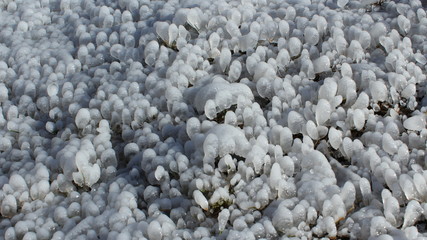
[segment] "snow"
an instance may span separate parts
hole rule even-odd
[[[330,78],[326,78],[324,81],[323,85],[320,87],[319,92],[319,99],[321,99],[332,100],[333,98],[336,94],[338,87],[338,86],[334,79]]]
[[[202,209],[207,210],[208,210],[209,207],[208,202],[204,195],[198,190],[195,190],[193,193],[194,198],[196,202]]]
[[[425,157],[427,136],[426,121],[426,32],[427,14],[421,1],[295,1],[141,1],[22,0],[0,2],[0,239],[192,239],[271,239],[282,238],[421,239],[427,236],[421,229],[426,218],[427,180]]]
[[[218,228],[219,232],[221,232],[225,230],[225,228],[230,216],[230,211],[227,209],[223,209],[218,215]]]
[[[162,227],[158,221],[154,220],[149,224],[147,231],[147,233],[150,239],[157,240],[163,239],[162,238],[163,236],[162,231]]]
[[[400,30],[403,34],[407,34],[409,31],[411,27],[411,25],[410,20],[403,15],[399,15],[397,18],[397,22]]]
[[[231,53],[229,49],[227,48],[222,48],[220,53],[219,60],[220,69],[221,69],[224,73],[227,68],[230,63],[231,59]]]
[[[280,50],[277,56],[276,61],[278,65],[277,66],[282,69],[285,69],[289,64],[291,59],[290,58],[289,51],[288,53],[287,49],[284,48]]]
[[[416,61],[422,65],[423,65],[427,64],[427,58],[423,55],[420,53],[418,52],[414,54],[414,57]]]
[[[316,107],[316,119],[317,125],[324,125],[330,118],[331,113],[332,109],[330,104],[327,100],[323,99],[320,99]]]
[[[1,205],[0,212],[3,216],[7,216],[9,217],[14,215],[17,211],[17,203],[16,198],[12,195],[8,195],[4,197],[4,198]]]
[[[246,51],[255,48],[258,42],[259,37],[257,33],[251,31],[247,34],[239,37],[239,47],[240,51]]]
[[[25,179],[21,176],[17,174],[15,174],[10,177],[9,182],[11,186],[15,191],[22,192],[29,189],[28,188],[27,183],[26,184]]]
[[[90,121],[90,113],[88,109],[86,108],[81,108],[77,113],[75,120],[76,126],[80,129],[81,129],[85,128]]]
[[[268,80],[268,78],[261,77],[257,82],[256,87],[259,94],[262,98],[272,98],[273,93],[273,89],[272,89],[270,80]]]
[[[230,82],[234,82],[238,80],[241,75],[242,71],[242,65],[240,61],[235,60],[235,61],[232,62],[229,68],[229,72],[228,73],[229,77],[228,78]]]
[[[301,114],[295,111],[291,111],[288,115],[288,126],[292,133],[295,134],[301,132],[304,125],[305,120]]]
[[[336,129],[336,128],[331,127],[329,130],[328,135],[329,141],[331,145],[334,149],[338,149],[340,146],[342,142],[342,133],[341,131]]]
[[[419,131],[425,128],[426,124],[426,120],[425,115],[416,115],[406,119],[403,123],[403,125],[406,129],[415,131]]]
[[[362,110],[368,107],[369,105],[369,97],[365,92],[361,92],[363,93],[360,93],[355,102],[352,106],[353,109],[360,109]]]
[[[214,101],[218,97],[216,97],[220,92],[224,91],[228,92],[231,96],[231,97],[226,105],[230,106],[234,104],[237,104],[237,100],[239,95],[249,99],[253,99],[253,95],[250,89],[246,85],[239,83],[229,83],[222,79],[218,79],[218,80],[200,88],[197,92],[193,101],[195,106],[197,110],[201,112],[205,108],[205,104],[210,100]],[[224,110],[223,106],[219,106],[218,110],[220,111]],[[214,105],[217,106],[217,103],[214,102]]]
[[[365,116],[364,112],[360,109],[355,109],[353,113],[353,120],[355,128],[359,131],[362,130],[365,124]]]
[[[359,182],[360,191],[362,196],[363,201],[365,204],[371,201],[372,197],[372,192],[371,187],[369,181],[365,178],[361,178]]]
[[[385,151],[390,154],[392,155],[398,151],[397,145],[394,140],[389,133],[384,133],[383,135],[382,142],[382,146],[384,150]]]
[[[313,140],[317,140],[319,137],[319,133],[317,129],[317,127],[313,121],[309,120],[306,125],[306,129],[308,136],[310,136]]]
[[[279,33],[280,33],[282,37],[288,37],[289,35],[290,28],[289,23],[285,20],[280,20],[278,24]]]
[[[318,43],[319,39],[319,34],[316,28],[312,27],[306,27],[304,31],[305,42],[306,42],[311,45],[316,45]]]
[[[178,35],[178,27],[174,24],[170,24],[170,25],[166,22],[156,22],[156,32],[157,34],[166,44],[171,45],[177,39]]]
[[[347,211],[353,208],[353,205],[356,199],[356,192],[355,187],[352,182],[348,181],[347,181],[342,188],[340,194],[341,198],[344,202],[345,207],[347,210]]]
[[[362,46],[360,42],[356,40],[352,40],[348,48],[348,56],[355,62],[359,63],[363,60],[365,56]]]
[[[380,101],[382,102],[386,100],[387,98],[387,88],[385,84],[381,81],[372,81],[374,82],[370,82],[369,86],[372,98],[375,101]]]
[[[414,200],[411,200],[405,210],[404,216],[404,220],[402,228],[406,228],[414,225],[418,219],[419,217],[423,215],[424,210],[421,206],[419,202]]]
[[[346,0],[338,0],[337,3],[337,4],[340,8],[344,8],[348,3],[350,1]]]
[[[292,37],[289,39],[288,46],[288,50],[292,58],[297,56],[300,55],[302,49],[302,45],[301,41],[297,38],[296,37]]]
[[[406,199],[411,200],[416,198],[417,193],[414,185],[413,180],[410,176],[406,174],[401,174],[403,175],[400,175],[398,180],[399,184],[405,195]]]
[[[272,221],[273,226],[280,232],[284,233],[288,230],[293,226],[293,222],[292,213],[289,209],[284,206],[279,205],[273,216]]]
[[[200,30],[202,22],[202,21],[199,10],[198,8],[191,8],[187,13],[187,21],[191,26],[197,30]]]
[[[270,186],[274,189],[278,184],[282,176],[280,165],[278,163],[274,163],[272,166],[270,176]]]
[[[419,173],[415,173],[413,177],[413,179],[414,185],[420,196],[426,196],[427,192],[427,184],[425,178]]]
[[[402,90],[401,95],[403,98],[409,99],[415,95],[416,93],[416,86],[413,84],[411,83],[409,84]]]
[[[259,79],[264,78],[268,80],[269,80],[275,77],[276,73],[274,67],[269,64],[265,62],[259,62],[261,63],[254,64],[254,79],[255,81],[259,81]]]

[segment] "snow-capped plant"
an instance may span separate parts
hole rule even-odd
[[[197,31],[200,31],[202,27],[203,21],[201,11],[199,8],[192,8],[188,10],[187,15],[187,23]]]
[[[178,28],[174,23],[170,24],[166,22],[156,22],[156,32],[157,34],[161,39],[164,42],[169,46],[172,46],[173,44],[176,40],[178,36]]]
[[[288,50],[290,54],[291,58],[295,58],[299,56],[301,52],[302,48],[302,44],[300,40],[299,39],[295,37],[291,37],[288,42]]]

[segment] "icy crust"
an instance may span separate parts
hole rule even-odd
[[[427,17],[420,0],[406,1],[341,0],[335,1],[158,1],[136,0],[102,1],[80,0],[0,0],[0,239],[269,239],[284,238],[307,239],[319,238],[346,239],[418,239],[427,237],[424,226],[427,219],[426,123]]]

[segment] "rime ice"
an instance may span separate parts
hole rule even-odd
[[[336,0],[300,1],[162,1],[130,0],[108,1],[63,0],[59,1],[0,0],[0,239],[11,239],[310,239],[317,238],[356,239],[421,239],[427,237],[422,229],[427,215],[426,126],[427,14],[421,1]]]
[[[313,61],[314,71],[315,73],[319,73],[324,72],[330,69],[330,61],[328,57],[327,56],[323,56]]]
[[[329,120],[331,112],[331,108],[330,104],[327,100],[323,99],[320,99],[316,108],[316,121],[318,125],[323,125],[325,122]]]
[[[426,124],[425,115],[417,115],[407,119],[403,122],[403,126],[407,129],[410,130],[419,131],[425,128]]]

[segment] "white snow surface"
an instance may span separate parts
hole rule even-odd
[[[151,1],[145,0],[0,0],[0,239],[313,239],[426,239],[427,202],[427,77],[427,18],[425,1],[357,0],[286,0],[282,1],[248,0],[199,1],[189,0]]]

